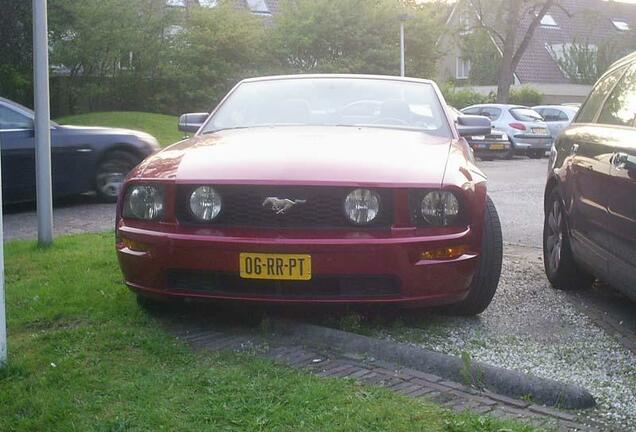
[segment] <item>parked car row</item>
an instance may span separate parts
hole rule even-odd
[[[488,117],[492,123],[493,129],[506,136],[509,141],[510,145],[505,147],[495,144],[495,148],[488,144],[484,144],[471,139],[471,144],[477,156],[484,160],[489,160],[495,157],[510,159],[515,155],[526,155],[532,158],[540,158],[545,156],[559,132],[571,122],[578,108],[570,106],[546,105],[530,108],[518,105],[498,104],[480,104],[469,106],[460,111],[465,114],[480,115]],[[479,137],[477,141],[483,139]]]
[[[55,195],[95,190],[107,200],[119,196],[116,218],[116,250],[126,284],[135,291],[142,306],[152,299],[198,298],[276,303],[389,303],[408,307],[437,306],[458,314],[476,315],[487,308],[497,289],[502,259],[502,237],[497,211],[487,195],[486,177],[474,163],[473,151],[485,158],[522,152],[537,158],[550,148],[549,171],[545,192],[544,257],[546,275],[558,289],[582,288],[600,276],[636,300],[636,53],[610,67],[580,109],[564,106],[475,105],[460,111],[446,107],[438,87],[432,81],[407,78],[352,75],[307,75],[258,78],[241,81],[212,112],[182,115],[178,127],[195,135],[135,164],[158,149],[157,142],[148,135],[130,131],[52,125]],[[30,198],[34,190],[33,114],[30,110],[0,98],[0,137],[2,141],[3,191],[10,202]],[[563,128],[553,145],[552,134]]]
[[[482,160],[487,161],[504,157],[509,154],[512,145],[506,132],[499,130],[494,126],[489,134],[483,135],[467,136],[465,137],[468,143],[474,152],[474,154]],[[462,112],[453,107],[449,106],[450,113],[456,119],[464,115]]]

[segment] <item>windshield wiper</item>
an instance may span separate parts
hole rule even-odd
[[[218,132],[220,131],[231,130],[246,129],[252,127],[250,126],[235,126],[237,127],[232,127],[222,128],[211,130],[205,131],[201,133],[203,135]]]

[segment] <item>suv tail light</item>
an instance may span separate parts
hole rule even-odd
[[[520,123],[512,122],[514,123],[510,123],[509,126],[515,129],[521,130],[524,131],[526,130],[526,126],[524,124]]]

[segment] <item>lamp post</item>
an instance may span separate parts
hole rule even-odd
[[[399,15],[400,25],[400,76],[405,77],[405,34],[404,30],[405,22],[409,19],[413,17],[408,14],[404,13]]]
[[[0,367],[4,366],[7,362],[7,344],[6,321],[5,296],[4,283],[4,253],[3,249],[4,245],[3,240],[3,230],[2,207],[2,183],[1,162],[0,164]]]
[[[49,95],[48,31],[47,18],[47,0],[33,0],[33,53],[34,75],[34,107],[35,115],[34,122],[36,151],[35,155],[36,167],[36,189],[38,232],[38,244],[43,247],[52,244],[53,232],[52,205],[51,166],[50,106]]]

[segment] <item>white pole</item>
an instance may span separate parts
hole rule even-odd
[[[50,107],[49,102],[49,75],[48,50],[47,0],[33,0],[33,51],[34,73],[34,109],[35,113],[36,173],[38,236],[38,242],[40,246],[47,246],[52,243],[53,235],[52,203],[51,167]]]
[[[0,165],[0,367],[4,366],[7,362],[7,344],[6,321],[5,297],[4,282],[4,256],[3,229],[2,206],[2,181],[1,162]]]
[[[405,52],[404,31],[404,22],[402,19],[400,22],[400,41],[401,57],[401,61],[400,65],[401,69],[401,76],[404,77],[405,75]]]

